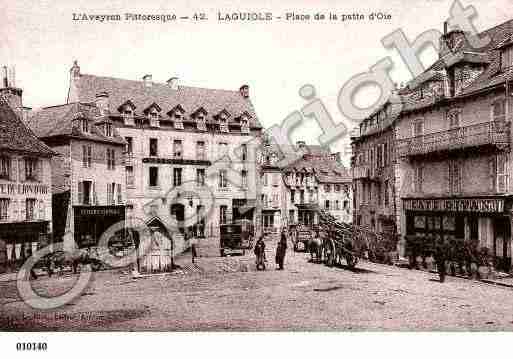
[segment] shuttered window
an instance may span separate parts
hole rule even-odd
[[[0,201],[0,221],[7,221],[9,216],[9,209],[10,199],[6,198],[1,198]]]
[[[501,154],[496,156],[496,188],[497,192],[502,193],[508,191],[509,183],[509,178],[507,162],[507,155]]]
[[[499,99],[501,100],[496,100],[492,105],[492,120],[495,121],[504,121],[506,117],[506,101],[503,99]]]

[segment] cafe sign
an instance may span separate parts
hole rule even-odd
[[[504,211],[504,200],[496,198],[495,199],[479,198],[468,198],[466,199],[407,199],[403,200],[405,210],[418,211],[436,211],[459,212],[471,212],[494,213],[499,213]]]

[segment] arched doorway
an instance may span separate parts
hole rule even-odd
[[[173,203],[170,208],[170,212],[172,217],[177,221],[177,225],[179,230],[183,235],[184,232],[184,227],[185,211],[185,207],[183,204],[179,203]]]

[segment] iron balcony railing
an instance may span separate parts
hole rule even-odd
[[[396,145],[397,153],[399,157],[403,157],[421,155],[437,152],[459,150],[471,147],[476,147],[488,145],[493,145],[498,146],[510,144],[510,126],[509,122],[501,121],[492,121],[448,130],[410,138],[397,140]]]

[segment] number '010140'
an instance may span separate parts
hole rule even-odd
[[[19,351],[46,351],[47,349],[47,343],[43,342],[18,342],[16,345],[16,350]]]

